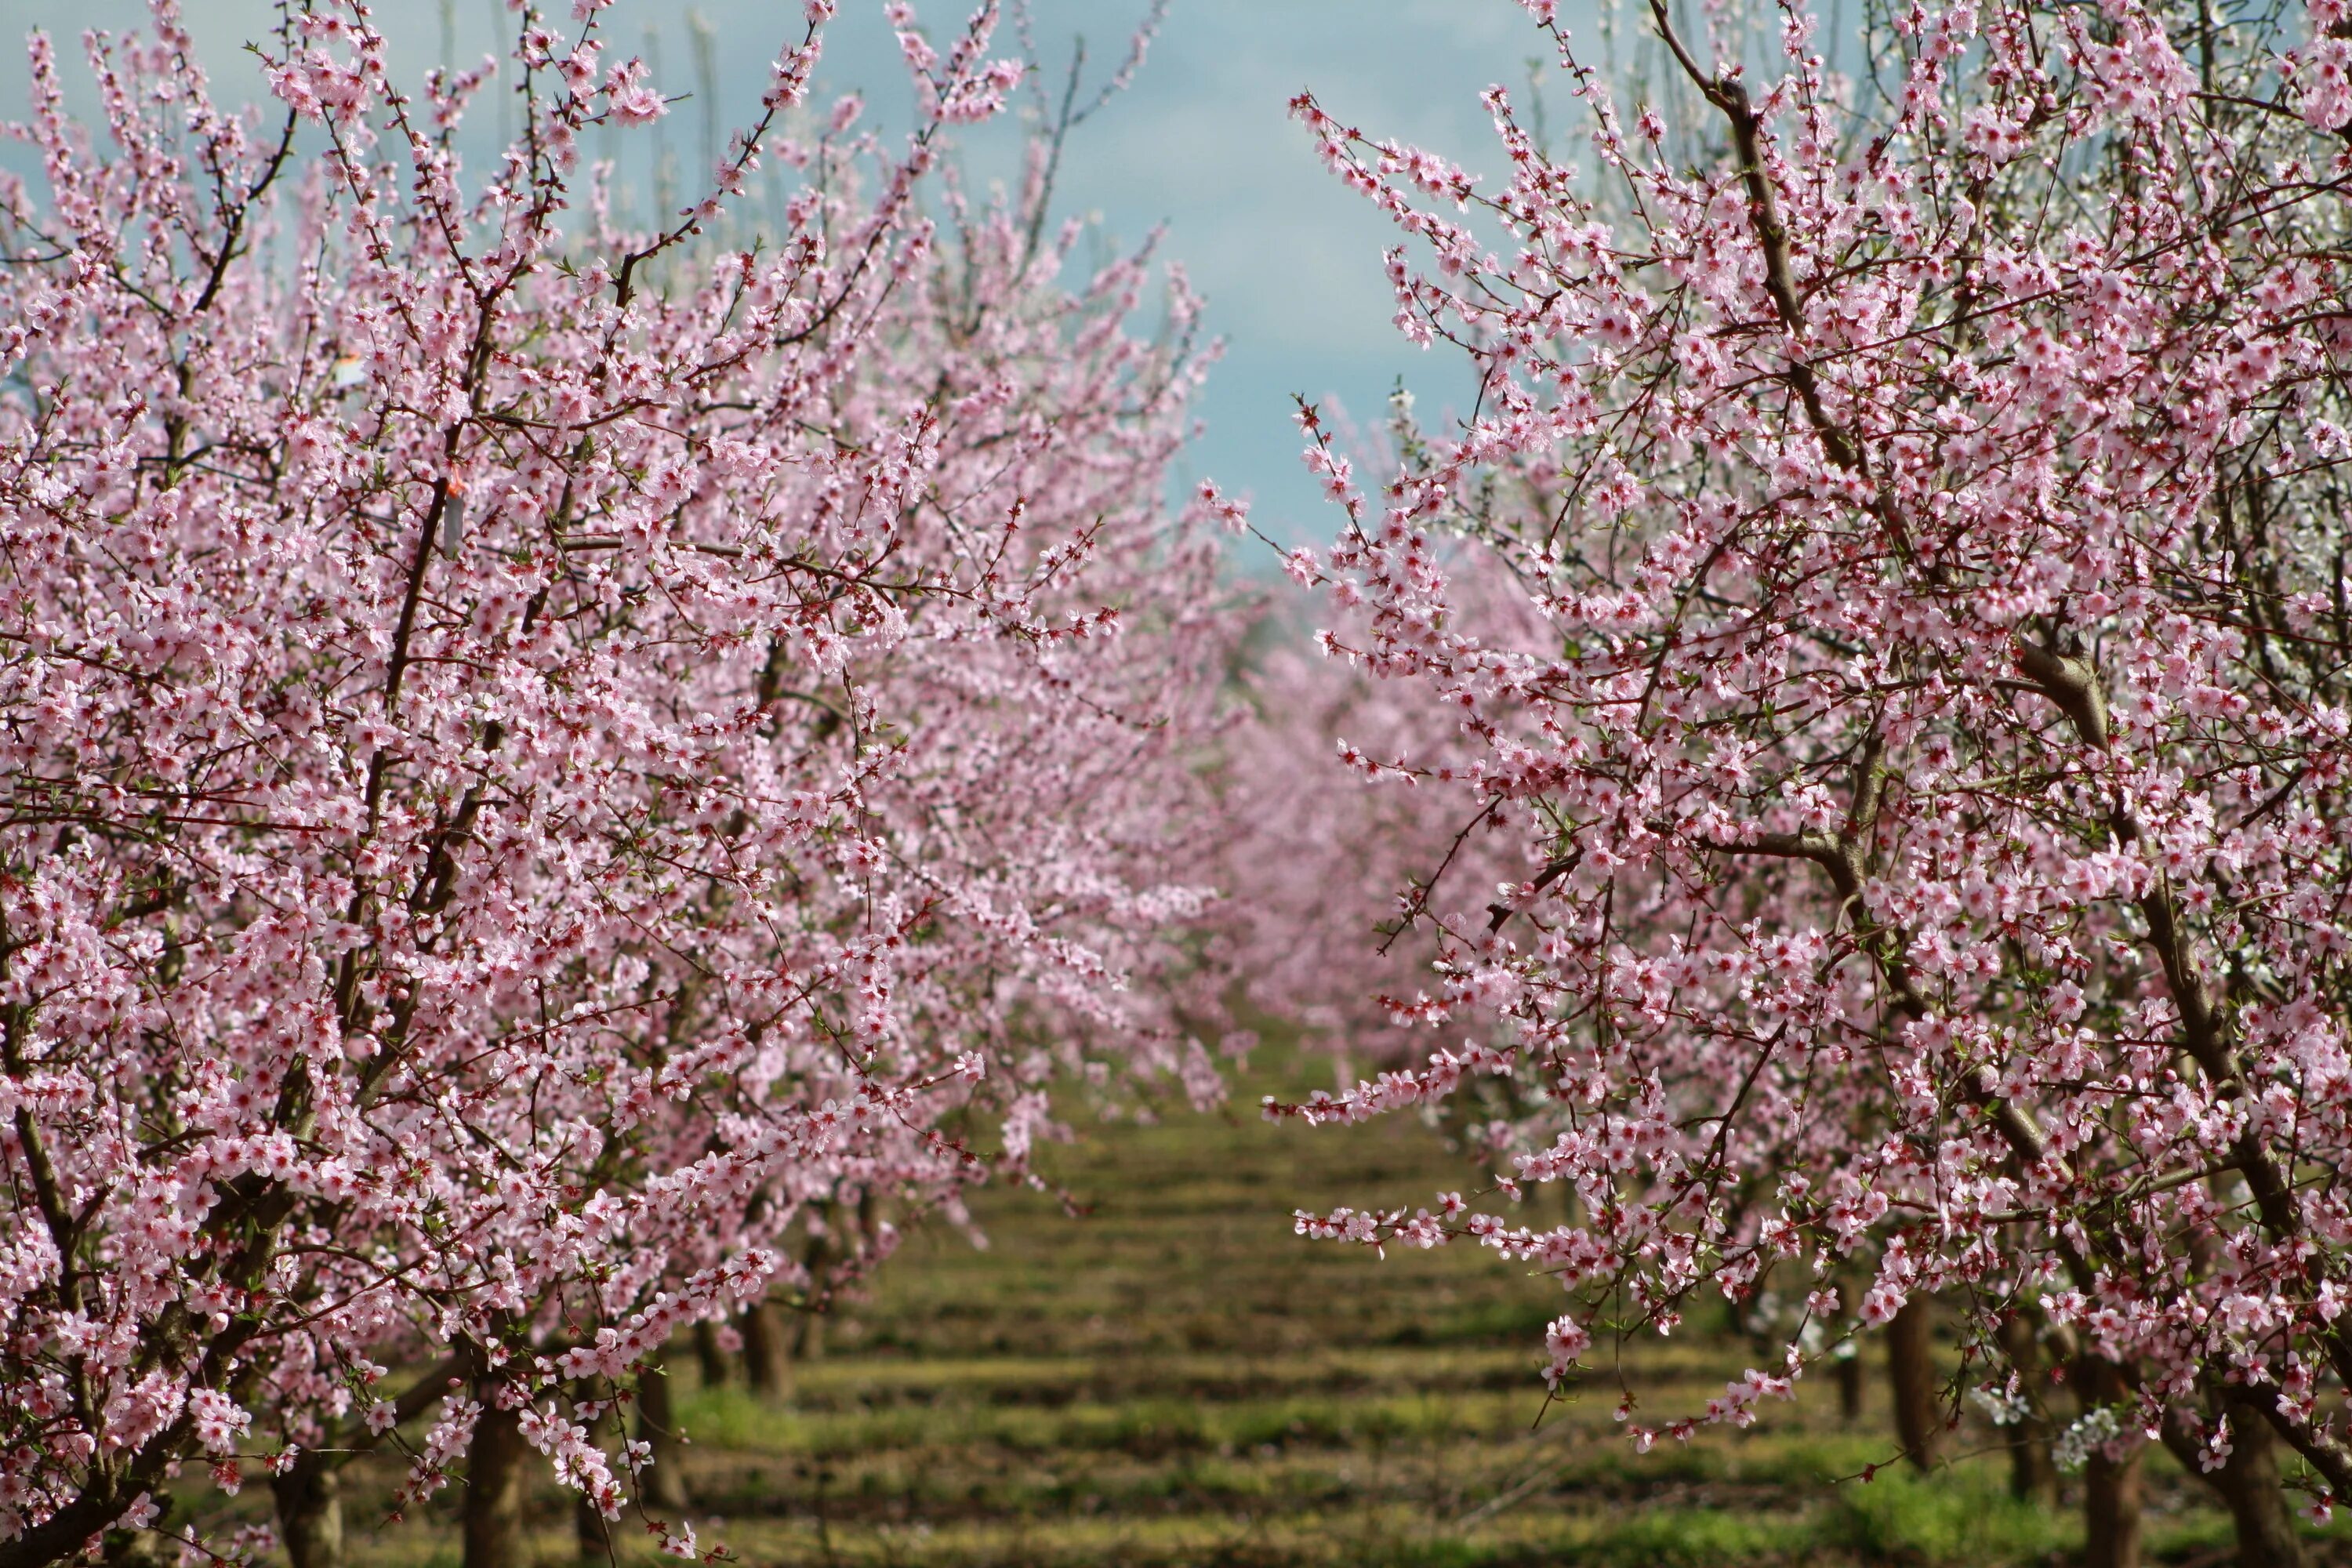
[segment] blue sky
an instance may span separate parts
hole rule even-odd
[[[1430,414],[1459,405],[1467,380],[1457,359],[1416,351],[1394,335],[1380,255],[1393,231],[1318,168],[1305,132],[1286,117],[1289,96],[1310,86],[1331,110],[1370,132],[1417,142],[1490,174],[1501,162],[1476,94],[1498,80],[1524,97],[1528,64],[1547,45],[1514,0],[1178,0],[1136,87],[1081,128],[1066,159],[1056,201],[1064,214],[1097,215],[1108,237],[1129,242],[1165,224],[1164,255],[1183,260],[1208,303],[1208,324],[1229,346],[1200,410],[1209,427],[1191,458],[1192,472],[1255,496],[1260,524],[1286,540],[1328,538],[1337,520],[1298,463],[1289,396],[1338,397],[1359,416],[1375,416],[1401,374]],[[713,32],[721,126],[747,119],[784,29],[798,30],[799,0],[617,0],[606,23],[615,50],[652,50],[666,93],[694,92],[698,83],[685,14],[698,9]],[[845,0],[828,40],[824,88],[866,90],[876,110],[906,124],[908,95],[878,0]],[[505,14],[499,1],[377,0],[377,18],[394,40],[395,67],[415,75],[441,58],[446,14],[461,60],[478,59]],[[1146,0],[1034,0],[1039,50],[1056,82],[1073,40],[1083,35],[1096,77],[1114,67]],[[266,35],[274,13],[268,0],[184,0],[185,13],[222,96],[259,86],[243,41]],[[138,0],[0,0],[0,29],[13,40],[33,26],[48,28],[75,65],[71,38],[89,26],[125,27],[145,14]],[[683,170],[701,167],[702,108],[687,102],[662,122]],[[966,160],[982,180],[1013,173],[1013,138],[1001,132],[971,138]],[[0,65],[0,119],[20,116],[26,98],[22,54],[12,47]],[[931,0],[919,10],[935,34],[959,26],[971,0]],[[624,168],[650,169],[651,131],[635,131]],[[80,107],[90,102],[85,72],[68,69]],[[1549,94],[1556,121],[1570,110],[1556,84]],[[1009,26],[997,52],[1015,52]]]

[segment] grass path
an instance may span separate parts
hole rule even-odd
[[[1544,1409],[1536,1353],[1557,1295],[1466,1247],[1389,1257],[1297,1239],[1287,1218],[1294,1205],[1426,1201],[1459,1172],[1433,1132],[1405,1118],[1349,1131],[1267,1126],[1251,1113],[1264,1079],[1238,1086],[1234,1114],[1098,1128],[1040,1162],[1087,1213],[1075,1220],[1047,1194],[992,1191],[975,1205],[987,1248],[942,1229],[912,1237],[868,1300],[845,1306],[830,1324],[825,1356],[800,1366],[789,1406],[688,1384],[680,1402],[702,1531],[750,1563],[902,1568],[1406,1565],[1891,1563],[1974,1565],[2067,1562],[2080,1536],[2074,1521],[2011,1503],[1998,1455],[1963,1460],[1924,1480],[1890,1471],[1870,1484],[1832,1484],[1893,1450],[1877,1409],[1849,1428],[1818,1384],[1750,1429],[1638,1458],[1615,1434],[1613,1387]],[[2226,1560],[2227,1523],[2157,1455],[2151,1465],[2151,1560],[2186,1564]],[[1644,1351],[1643,1385],[1686,1408],[1747,1364],[1739,1342],[1689,1335]],[[454,1528],[446,1515],[353,1540],[359,1568],[454,1562]],[[543,1500],[542,1562],[570,1562],[569,1518],[551,1493]],[[2344,1542],[2331,1531],[2322,1559],[2344,1563]],[[634,1537],[623,1555],[656,1561]]]

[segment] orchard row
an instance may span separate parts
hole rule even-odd
[[[702,1555],[663,1483],[659,1365],[671,1346],[815,1300],[888,1257],[901,1220],[1029,1170],[1066,1114],[1219,1095],[1244,1005],[1297,1020],[1376,1076],[1267,1114],[1336,1128],[1398,1110],[1444,1118],[1474,1161],[1424,1208],[1299,1213],[1303,1236],[1376,1247],[1485,1247],[1560,1301],[1536,1363],[1550,1381],[1609,1376],[1605,1344],[1727,1297],[1779,1350],[1699,1409],[1618,1406],[1636,1449],[1738,1423],[1873,1337],[1916,1342],[1931,1298],[1960,1326],[1960,1373],[1904,1404],[1915,1461],[1967,1395],[2016,1431],[2027,1477],[2084,1467],[2094,1557],[2131,1560],[2137,1456],[2161,1443],[2229,1504],[2247,1564],[2300,1562],[2296,1520],[2352,1489],[2352,846],[2351,12],[2135,1],[1930,0],[1866,6],[1859,37],[1824,37],[1808,5],[1647,16],[1646,71],[1603,70],[1544,0],[1522,0],[1590,133],[1560,154],[1490,90],[1499,171],[1486,178],[1293,104],[1329,173],[1395,221],[1396,328],[1475,370],[1468,414],[1352,433],[1302,402],[1305,455],[1334,502],[1335,543],[1283,551],[1216,484],[1169,500],[1208,360],[1183,281],[1135,255],[1081,279],[1050,188],[1077,98],[1042,97],[1025,184],[985,204],[954,181],[950,136],[1035,85],[997,46],[995,0],[952,27],[888,5],[919,112],[903,137],[813,100],[833,0],[809,0],[701,198],[651,229],[616,214],[583,140],[666,111],[642,65],[605,47],[605,0],[519,15],[507,60],[400,82],[361,0],[295,4],[261,55],[267,110],[222,108],[169,0],[143,35],[89,40],[103,123],[71,122],[48,40],[32,42],[37,183],[0,188],[0,1568],[180,1544],[201,1560],[259,1549],[209,1526],[205,1490],[267,1475],[297,1568],[333,1568],[335,1471],[397,1444],[415,1502],[465,1477],[469,1564],[516,1562],[511,1478],[547,1463],[595,1512]],[[487,92],[512,94],[521,132],[488,169],[465,167],[457,128]],[[734,206],[781,169],[792,199],[755,243]],[[1269,548],[1305,593],[1242,587]],[[1313,608],[1314,649],[1252,638]]]

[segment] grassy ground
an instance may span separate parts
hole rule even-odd
[[[1045,1194],[992,1193],[977,1206],[988,1248],[943,1231],[912,1237],[869,1300],[845,1307],[831,1323],[825,1356],[800,1366],[788,1406],[687,1384],[680,1401],[701,1531],[749,1563],[919,1568],[1215,1564],[1229,1567],[1820,1563],[2000,1564],[2067,1562],[2080,1541],[2074,1520],[2011,1503],[1999,1456],[1963,1459],[1929,1477],[1835,1482],[1891,1454],[1883,1411],[1848,1426],[1818,1383],[1751,1428],[1637,1458],[1615,1433],[1612,1388],[1544,1409],[1535,1352],[1556,1295],[1467,1248],[1389,1257],[1296,1239],[1287,1218],[1294,1205],[1424,1200],[1458,1173],[1433,1133],[1405,1119],[1343,1131],[1267,1126],[1251,1113],[1265,1078],[1240,1085],[1234,1114],[1102,1128],[1050,1160],[1053,1176],[1089,1211],[1075,1220]],[[2150,1459],[2150,1557],[2184,1565],[2226,1561],[2227,1525],[2158,1453]],[[1738,1342],[1691,1336],[1644,1350],[1637,1368],[1656,1408],[1691,1408],[1748,1362]],[[449,1512],[373,1530],[362,1477],[352,1556],[360,1568],[409,1568],[457,1560]],[[569,1515],[551,1492],[542,1501],[541,1561],[570,1559]],[[624,1535],[623,1555],[651,1560],[639,1536]],[[2322,1560],[2352,1561],[2332,1531]]]

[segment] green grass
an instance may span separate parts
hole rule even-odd
[[[1847,1426],[1831,1388],[1811,1384],[1754,1426],[1635,1456],[1612,1417],[1617,1388],[1601,1378],[1548,1407],[1536,1374],[1541,1324],[1559,1309],[1556,1289],[1469,1247],[1390,1255],[1301,1241],[1291,1231],[1293,1207],[1426,1201],[1464,1176],[1435,1132],[1407,1117],[1348,1131],[1266,1125],[1248,1110],[1274,1076],[1292,1093],[1307,1067],[1269,1052],[1260,1078],[1236,1086],[1234,1113],[1103,1125],[1045,1158],[1052,1192],[985,1192],[973,1205],[987,1247],[942,1228],[912,1237],[867,1299],[843,1304],[826,1326],[824,1356],[799,1366],[789,1404],[691,1385],[692,1356],[676,1356],[699,1531],[748,1563],[849,1568],[1514,1568],[1517,1565],[1908,1564],[1917,1568],[2064,1563],[2080,1550],[2076,1520],[2011,1501],[1999,1455],[1963,1458],[1927,1478],[1886,1468],[1868,1483],[1848,1479],[1894,1454],[1882,1410]],[[1649,1410],[1693,1408],[1755,1358],[1744,1342],[1693,1333],[1633,1348],[1625,1364]],[[2147,1541],[2153,1562],[2218,1563],[2228,1523],[2159,1452],[2149,1458]],[[453,1495],[393,1529],[368,1528],[386,1474],[356,1477],[354,1568],[456,1564]],[[535,1524],[542,1563],[572,1561],[568,1512],[551,1489]],[[633,1532],[621,1548],[632,1563],[658,1561]],[[1963,1429],[1955,1448],[1988,1444],[1988,1432]],[[2322,1559],[2349,1561],[2331,1531]]]

